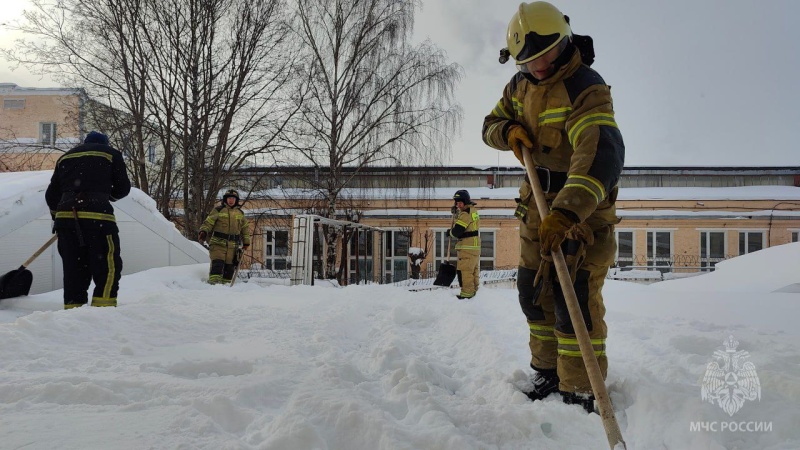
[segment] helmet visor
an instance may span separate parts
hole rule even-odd
[[[517,67],[520,72],[528,74],[531,73],[527,64],[539,60],[541,60],[548,65],[555,64],[559,67],[559,58],[563,53],[569,44],[570,38],[565,36],[561,41],[544,53],[535,58],[525,62],[517,62]]]

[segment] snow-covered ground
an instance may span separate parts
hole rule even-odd
[[[601,418],[560,402],[555,396],[534,404],[516,388],[528,384],[528,329],[512,289],[483,289],[470,301],[455,300],[455,291],[412,292],[394,286],[310,287],[238,283],[232,288],[204,285],[206,265],[153,269],[122,278],[119,307],[61,310],[61,291],[0,301],[0,449],[367,449],[607,449]],[[797,324],[800,313],[800,244],[788,244],[721,263],[716,273],[648,286],[609,280],[604,292],[608,309],[609,390],[629,449],[800,449],[800,331]],[[701,398],[701,384],[707,365],[729,335],[735,336],[757,370],[761,388],[760,401],[747,401],[733,416]],[[732,423],[745,430],[729,431]]]

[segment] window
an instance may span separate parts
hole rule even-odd
[[[798,242],[798,233],[797,231],[793,231],[791,234],[791,242]]]
[[[408,279],[409,273],[409,264],[408,257],[409,239],[408,232],[403,230],[389,230],[385,232],[385,250],[384,273],[388,282],[394,282]]]
[[[617,267],[628,267],[634,265],[634,250],[635,246],[634,241],[634,231],[628,231],[618,230],[616,234],[618,246],[617,247],[617,258],[616,256]]]
[[[450,258],[451,262],[456,260],[455,244],[457,240],[451,240],[448,235],[449,229],[444,230],[439,230],[435,231],[434,271],[438,272],[440,266],[443,262],[448,260],[448,245],[449,247]]]
[[[24,109],[26,103],[25,99],[4,99],[3,104],[3,109],[11,110],[14,109]]]
[[[156,145],[153,143],[149,143],[147,149],[147,158],[150,163],[155,163],[156,159]]]
[[[286,270],[290,268],[288,255],[289,243],[289,230],[264,230],[264,265],[265,269],[274,270]]]
[[[647,267],[666,268],[664,269],[658,269],[663,272],[669,271],[669,267],[671,267],[672,241],[672,233],[668,231],[647,231]]]
[[[707,271],[712,268],[719,262],[725,259],[726,251],[726,233],[723,231],[701,231],[700,236],[700,266],[702,270]]]
[[[349,264],[349,276],[351,281],[355,282],[363,280],[374,280],[373,253],[373,232],[366,230],[356,230],[358,238],[354,237],[350,239]]]
[[[121,137],[121,147],[120,149],[124,159],[128,160],[129,159],[136,160],[136,156],[134,152],[133,145],[133,140],[132,136],[124,132]]]
[[[495,231],[480,231],[481,247],[481,251],[479,263],[479,270],[495,270]]]
[[[455,247],[457,240],[449,238],[448,232],[449,228],[445,230],[439,230],[435,231],[434,255],[434,271],[438,272],[440,266],[443,262],[448,260],[447,253],[449,244],[450,260],[454,265],[457,258],[457,254]],[[479,262],[479,270],[495,270],[495,263],[496,259],[495,250],[495,231],[480,231],[481,247],[481,252]]]
[[[56,141],[56,123],[40,123],[40,130],[39,143],[43,145],[55,145]]]
[[[764,247],[764,241],[765,233],[760,231],[739,231],[739,256],[760,250]]]

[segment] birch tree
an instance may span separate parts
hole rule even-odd
[[[304,47],[298,57],[307,81],[307,95],[300,107],[299,124],[287,134],[299,163],[328,168],[326,175],[317,185],[326,202],[325,216],[336,218],[340,194],[362,168],[372,165],[402,166],[419,164],[434,165],[445,160],[449,153],[449,137],[460,128],[461,111],[452,94],[463,73],[459,65],[447,62],[444,52],[428,41],[414,45],[410,40],[418,2],[402,0],[303,0],[296,3],[298,24],[293,31]],[[327,253],[326,276],[332,279],[335,275],[337,228],[329,227],[326,236]],[[344,172],[345,167],[356,169]]]

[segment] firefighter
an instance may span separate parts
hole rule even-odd
[[[251,241],[248,221],[239,204],[239,193],[235,190],[230,188],[223,196],[220,205],[214,208],[205,220],[199,231],[198,241],[202,242],[209,241],[209,254],[211,259],[208,283],[213,284],[223,283],[227,284],[231,282],[242,252],[248,249]]]
[[[484,121],[482,135],[485,144],[499,150],[511,150],[524,166],[522,151],[529,148],[551,212],[541,221],[528,179],[521,186],[517,215],[520,219],[521,255],[517,280],[520,305],[530,328],[531,367],[535,370],[530,398],[537,401],[559,390],[565,403],[582,405],[587,411],[594,411],[594,397],[550,255],[553,250],[561,247],[573,274],[572,281],[604,379],[607,374],[605,309],[601,292],[608,268],[613,262],[616,249],[614,226],[617,222],[615,204],[624,158],[624,144],[614,116],[610,89],[598,73],[589,67],[594,59],[591,37],[572,34],[568,17],[548,2],[521,3],[507,29],[507,49],[501,50],[501,62],[512,56],[519,70],[505,87],[502,97]]]
[[[479,215],[475,205],[471,200],[469,193],[465,190],[458,190],[453,197],[455,212],[457,216],[452,229],[448,233],[450,238],[457,239],[455,248],[457,252],[457,275],[461,289],[457,299],[467,299],[475,296],[480,285],[479,272],[479,262],[481,247],[479,232]]]
[[[45,198],[54,220],[53,230],[58,234],[58,251],[62,259],[64,282],[64,309],[70,309],[88,304],[88,289],[93,279],[95,285],[91,305],[99,307],[117,306],[117,296],[122,267],[120,252],[119,232],[111,203],[128,195],[131,188],[122,154],[109,145],[109,137],[92,130],[85,138],[83,144],[74,147],[59,158],[45,194]]]

